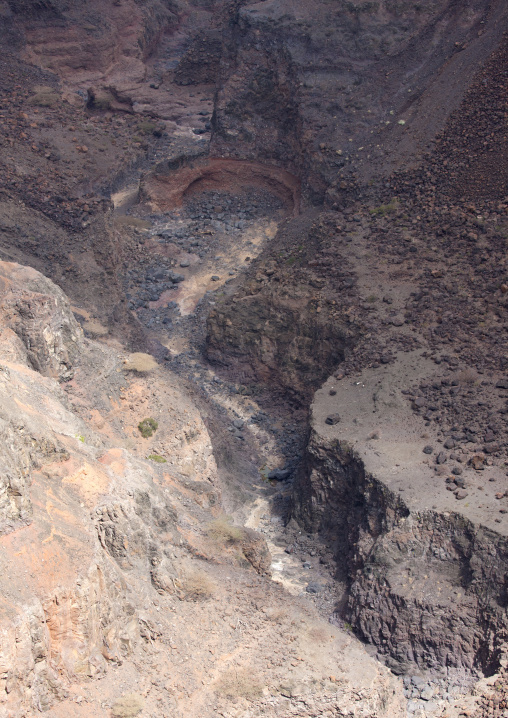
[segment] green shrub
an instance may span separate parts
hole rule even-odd
[[[147,120],[142,122],[138,123],[137,128],[140,133],[144,135],[152,134],[157,127],[156,123]]]
[[[370,210],[370,214],[384,217],[385,216],[396,211],[398,207],[399,201],[397,197],[394,197],[389,203],[380,205],[379,207]]]
[[[163,457],[159,455],[155,454],[151,454],[146,458],[149,460],[153,461],[157,463],[167,463],[167,460]]]
[[[158,423],[155,419],[151,418],[145,418],[138,424],[138,428],[143,438],[148,438],[152,436],[158,428]]]

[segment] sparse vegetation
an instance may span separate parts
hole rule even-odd
[[[385,216],[394,212],[398,209],[399,201],[397,197],[394,197],[389,203],[380,205],[379,207],[370,210],[370,214],[384,217]]]
[[[151,418],[145,418],[138,424],[138,428],[143,438],[148,438],[152,436],[158,428],[158,423],[155,419]]]
[[[34,88],[34,95],[29,99],[29,103],[41,107],[55,107],[61,100],[60,94],[53,88],[49,86],[38,86]]]
[[[313,642],[318,643],[325,643],[332,639],[333,635],[327,627],[323,625],[316,624],[309,627],[308,632],[309,639]]]
[[[472,368],[468,368],[458,373],[457,377],[456,377],[460,384],[474,384],[478,379],[478,375],[475,370],[471,369]]]
[[[150,355],[145,353],[137,352],[136,353],[130,354],[124,362],[124,368],[128,371],[135,371],[139,373],[146,373],[156,368],[158,365],[155,359]]]
[[[93,336],[98,337],[107,335],[109,332],[108,328],[104,326],[97,321],[92,320],[84,323],[83,328],[87,333]]]
[[[216,587],[213,581],[203,571],[194,571],[180,580],[180,584],[184,600],[193,601],[203,601],[208,599],[214,594]]]
[[[157,463],[167,463],[167,461],[164,457],[157,454],[151,454],[146,458],[149,460],[153,461]]]
[[[137,127],[139,132],[144,135],[152,134],[157,127],[156,123],[152,122],[148,120],[138,123]]]
[[[216,519],[209,524],[208,529],[208,535],[219,544],[226,545],[230,545],[238,543],[243,539],[244,533],[241,527],[235,526],[232,522],[231,518],[227,516],[223,516]]]
[[[267,619],[275,623],[279,624],[284,622],[288,617],[288,613],[287,609],[282,607],[277,606],[275,607],[270,607],[266,608],[264,612]]]
[[[93,109],[98,110],[105,111],[110,109],[115,100],[114,96],[111,92],[104,90],[96,91],[92,89],[88,89],[88,101],[87,105],[89,109]]]
[[[127,694],[123,696],[114,703],[111,713],[112,718],[134,718],[143,710],[143,699],[138,695],[134,693],[130,694]]]
[[[232,699],[241,697],[252,700],[258,697],[262,694],[263,687],[259,680],[247,669],[243,668],[236,670],[230,670],[219,679],[216,685],[216,692],[228,698]]]

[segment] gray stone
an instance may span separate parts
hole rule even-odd
[[[426,685],[423,689],[420,694],[421,699],[426,701],[430,701],[434,696],[435,694],[435,690],[432,686],[428,685]]]
[[[439,705],[438,701],[434,700],[429,700],[423,707],[427,715],[432,716],[434,716],[439,707]]]
[[[414,700],[412,700],[407,702],[407,712],[411,714],[417,713],[417,712],[422,710],[423,705],[420,701]]]
[[[424,687],[426,683],[425,679],[420,676],[413,675],[415,676],[411,676],[411,684],[416,687],[418,688],[422,688]]]
[[[312,594],[316,594],[322,591],[322,585],[316,582],[310,582],[306,587],[305,591]]]
[[[272,471],[268,475],[268,479],[270,480],[283,481],[287,479],[290,475],[291,471],[287,469],[281,470],[282,469],[277,469]]]
[[[168,277],[172,283],[178,283],[184,281],[185,277],[183,275],[170,271]]]

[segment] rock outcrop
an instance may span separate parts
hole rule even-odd
[[[9,330],[13,331],[22,342],[28,363],[34,370],[45,376],[50,376],[65,382],[73,377],[73,365],[77,359],[83,343],[83,332],[71,311],[69,303],[62,291],[53,283],[32,269],[3,262],[0,266],[0,280],[2,284],[0,288],[0,313]]]
[[[211,144],[212,154],[278,163],[301,177],[306,201],[319,205],[325,199],[339,207],[347,205],[350,197],[363,193],[356,180],[365,183],[403,166],[419,164],[422,147],[428,146],[458,106],[477,68],[499,44],[506,19],[504,3],[457,4],[446,0],[423,6],[388,2],[342,3],[332,10],[327,3],[297,4],[277,0],[244,5],[235,11],[225,32],[226,40],[221,62]]]
[[[5,262],[1,268],[0,388],[0,717],[19,718],[41,712],[56,716],[64,713],[106,717],[127,705],[154,715],[184,710],[185,714],[200,717],[217,715],[310,716],[330,710],[340,717],[352,714],[403,718],[404,700],[396,680],[342,632],[322,621],[309,604],[287,606],[283,590],[270,581],[271,559],[263,534],[234,526],[220,515],[220,489],[208,433],[194,405],[170,373],[151,364],[149,373],[133,372],[118,351],[82,338],[63,292],[34,270]],[[140,418],[149,413],[153,437],[144,436],[139,428]],[[298,660],[286,667],[298,644]],[[293,611],[300,612],[296,630]],[[322,644],[316,659],[315,642]]]
[[[354,343],[357,330],[343,310],[355,293],[356,280],[336,238],[337,227],[335,218],[323,216],[318,218],[295,219],[285,225],[267,252],[254,262],[248,271],[248,278],[240,288],[231,287],[227,296],[208,315],[206,352],[208,358],[242,383],[264,382],[277,391],[282,390],[298,403],[309,401],[313,392],[344,358],[345,353]]]
[[[434,465],[426,460],[425,427],[419,419],[412,419],[400,392],[412,367],[421,373],[429,370],[420,357],[407,356],[392,368],[366,371],[354,381],[331,378],[315,396],[313,407],[313,428],[295,493],[294,514],[308,530],[319,532],[334,548],[347,587],[342,616],[362,639],[374,644],[395,672],[407,673],[415,665],[435,669],[482,670],[487,676],[497,670],[507,632],[505,574],[508,546],[506,527],[499,518],[499,495],[476,485],[478,472],[468,467],[453,473],[447,452],[440,449],[445,461]],[[335,423],[326,420],[334,406],[341,407],[340,421]],[[490,467],[492,481],[504,482],[500,466]]]
[[[80,367],[80,381],[84,379],[83,366],[87,351],[82,333],[61,290],[35,270],[4,262],[0,268],[1,284],[0,446],[0,528],[2,547],[0,634],[0,715],[15,716],[49,708],[55,700],[65,698],[70,678],[98,676],[110,663],[123,661],[139,642],[150,641],[154,629],[150,617],[141,608],[153,587],[160,587],[163,566],[166,591],[174,591],[169,576],[178,577],[178,571],[167,557],[169,545],[180,545],[174,500],[169,498],[163,474],[121,448],[109,448],[72,410],[67,396],[56,380],[70,382],[76,365]],[[92,368],[94,391],[100,390],[100,381]],[[201,458],[205,471],[214,468]],[[206,490],[216,496],[211,482]]]

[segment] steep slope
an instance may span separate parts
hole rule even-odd
[[[167,370],[152,368],[149,374],[126,372],[119,350],[85,340],[62,291],[34,270],[4,262],[0,267],[2,308],[0,393],[2,454],[1,503],[0,715],[8,718],[36,714],[94,716],[126,715],[121,709],[149,715],[267,715],[315,715],[315,711],[332,710],[337,715],[349,715],[353,704],[359,715],[402,716],[403,698],[394,679],[363,652],[362,646],[322,620],[309,602],[285,597],[283,589],[269,581],[270,558],[260,534],[231,524],[220,512],[218,478],[208,434],[195,407]],[[148,413],[156,432],[147,438],[135,425]]]
[[[404,673],[410,712],[435,715],[478,709],[478,715],[501,715],[505,704],[506,555],[506,331],[506,4],[502,2],[380,2],[146,3],[16,2],[0,3],[1,82],[0,138],[0,256],[35,267],[57,282],[72,299],[75,318],[62,292],[35,271],[6,263],[1,269],[2,364],[2,477],[0,487],[4,607],[0,704],[7,717],[48,709],[51,715],[121,715],[122,709],[152,715],[399,715],[405,711],[400,684],[350,636],[321,619],[349,626],[397,673]],[[295,599],[265,576],[271,561],[263,538],[222,516],[220,489],[239,522],[262,526],[274,549],[279,582],[305,594]],[[127,351],[149,350],[163,364],[135,373],[124,364]],[[449,686],[464,690],[482,671],[490,676],[464,704],[454,702]],[[336,581],[311,582],[309,571],[333,567]],[[144,439],[137,425],[145,418],[158,421],[156,433]],[[290,503],[292,519],[282,536],[277,528]],[[264,492],[267,474],[283,488]],[[305,542],[316,546],[295,566]],[[411,674],[430,670],[429,686]],[[199,403],[202,416],[183,387],[186,383]],[[439,700],[431,677],[441,673]],[[313,400],[310,428],[302,419]]]

